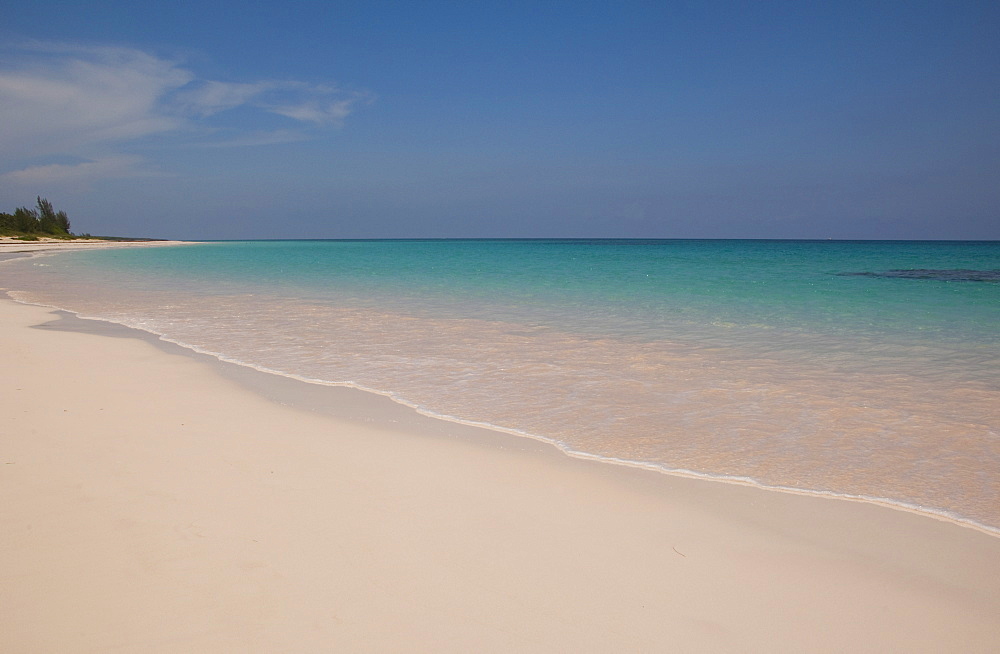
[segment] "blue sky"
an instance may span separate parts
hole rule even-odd
[[[1000,4],[993,2],[724,3],[708,2],[144,2],[9,0],[0,10],[0,211],[31,204],[39,194],[69,214],[76,232],[176,238],[546,237],[1000,239]]]

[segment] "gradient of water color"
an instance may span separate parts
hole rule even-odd
[[[873,499],[952,517],[1000,533],[1000,243],[970,242],[646,241],[555,240],[551,241],[307,241],[218,243],[169,248],[92,251],[6,262],[0,269],[0,283],[15,297],[137,327],[223,358],[299,378],[377,390],[435,415],[491,425],[556,443],[568,452],[768,486]]]

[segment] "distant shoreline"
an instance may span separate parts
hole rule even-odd
[[[22,240],[16,237],[0,237],[0,254],[9,253],[27,253],[43,251],[59,251],[130,247],[148,247],[182,245],[196,244],[196,241],[185,241],[146,239],[136,239],[120,237],[100,238],[81,238],[71,239],[44,237],[40,237],[36,240]]]

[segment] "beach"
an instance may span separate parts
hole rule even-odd
[[[734,484],[684,478],[568,457],[542,442],[425,417],[386,398],[351,389],[316,386],[227,364],[119,326],[0,300],[0,331],[4,338],[0,381],[0,650],[15,652],[623,651],[884,652],[986,652],[1000,644],[1000,538],[949,521],[861,502],[796,495]]]
[[[146,247],[184,245],[188,242],[163,240],[104,240],[97,238],[92,239],[88,238],[64,239],[49,237],[37,237],[33,240],[26,241],[19,238],[7,236],[0,236],[0,254],[17,255],[24,253],[47,251],[56,252],[111,248]]]

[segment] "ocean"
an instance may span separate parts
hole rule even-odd
[[[173,247],[95,250],[11,260],[0,265],[0,283],[12,297],[146,330],[187,347],[265,371],[318,383],[351,386],[382,393],[431,415],[496,428],[552,443],[567,453],[673,473],[873,501],[945,517],[1000,535],[1000,242],[676,240],[373,240],[220,242]]]

